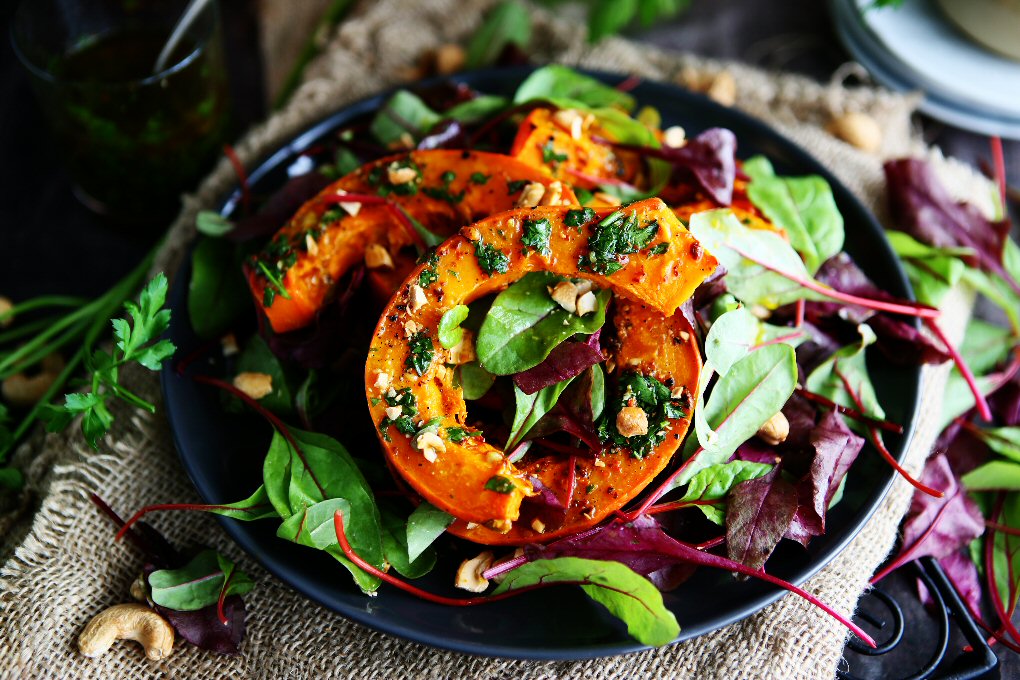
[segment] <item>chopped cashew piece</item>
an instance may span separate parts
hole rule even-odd
[[[648,433],[648,422],[647,415],[640,407],[634,406],[625,406],[619,412],[616,419],[616,427],[619,434],[625,437],[644,435]]]
[[[543,206],[555,206],[561,204],[562,190],[562,184],[558,180],[550,183],[539,204]]]
[[[381,390],[385,390],[389,387],[390,381],[389,375],[385,372],[379,371],[376,375],[376,379],[374,383],[374,388]]]
[[[365,266],[370,269],[381,268],[385,268],[392,269],[394,265],[391,255],[386,248],[379,244],[371,244],[366,248],[365,255]]]
[[[234,356],[240,352],[240,350],[236,337],[232,332],[220,338],[222,356],[227,357]]]
[[[726,106],[732,106],[735,104],[737,95],[737,87],[736,82],[732,74],[728,71],[720,71],[713,79],[706,92],[709,97],[717,102]]]
[[[592,291],[588,291],[579,296],[576,301],[576,314],[579,316],[583,316],[589,313],[595,312],[598,306],[596,296]]]
[[[318,254],[318,247],[317,243],[310,233],[306,233],[305,240],[305,246],[306,250],[310,255],[314,257]]]
[[[428,301],[424,289],[419,285],[414,283],[409,286],[408,303],[408,308],[412,313],[416,312],[423,307],[427,305]]]
[[[342,202],[337,205],[352,217],[357,215],[360,211],[362,203],[358,202]],[[336,194],[341,196],[349,193],[339,188],[336,193]]]
[[[401,406],[392,406],[384,409],[385,414],[388,419],[392,420],[396,420],[401,417],[403,410]]]
[[[446,451],[445,441],[435,432],[428,431],[420,434],[415,438],[413,444],[415,449],[421,451],[423,455],[430,463],[434,463],[438,459],[438,454]]]
[[[483,574],[492,564],[495,555],[490,551],[484,551],[475,557],[463,561],[457,571],[454,583],[455,587],[476,593],[484,592],[490,583],[484,578]]]
[[[448,43],[439,46],[436,50],[434,55],[436,72],[440,75],[449,75],[461,70],[464,66],[466,59],[466,53],[464,49],[461,45],[454,43]]]
[[[554,121],[563,128],[569,131],[572,139],[577,140],[581,139],[584,126],[584,117],[580,112],[575,109],[562,109],[556,111],[553,115]]]
[[[144,605],[135,603],[112,606],[95,616],[86,626],[78,638],[78,648],[83,655],[93,658],[106,653],[115,641],[124,639],[133,640],[141,644],[150,660],[158,661],[167,658],[173,651],[174,631],[171,625],[161,615]]]
[[[777,445],[785,441],[789,435],[790,429],[789,421],[781,411],[774,415],[760,427],[757,433],[758,437],[770,445]]]
[[[243,372],[236,375],[233,380],[233,385],[239,390],[249,397],[256,400],[260,399],[268,395],[273,391],[272,376],[266,373],[254,372]]]
[[[564,280],[558,283],[552,288],[549,291],[551,298],[565,310],[571,313],[575,313],[577,309],[578,290],[576,285],[573,282]]]
[[[398,167],[392,163],[387,170],[387,177],[390,184],[395,185],[405,184],[413,181],[417,178],[418,174],[414,168],[410,167]]]
[[[663,131],[663,144],[668,147],[677,148],[684,146],[686,143],[686,132],[684,128],[680,126],[672,126]]]
[[[546,527],[544,523],[540,519],[536,518],[532,521],[531,526],[532,530],[539,534],[544,533]]]
[[[406,337],[410,338],[422,328],[414,320],[409,320],[404,323],[403,327]]]
[[[512,527],[512,521],[504,519],[494,519],[486,522],[485,526],[490,529],[499,533],[504,534],[509,533]]]
[[[538,182],[532,182],[524,187],[517,202],[517,207],[525,207],[532,208],[539,205],[546,190],[544,186]]]

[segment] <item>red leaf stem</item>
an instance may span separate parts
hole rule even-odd
[[[250,213],[251,201],[251,196],[249,180],[243,164],[233,147],[226,143],[223,147],[223,152],[226,157],[232,166],[237,177],[240,185],[242,197],[242,206],[245,214]]]
[[[638,75],[630,74],[622,81],[615,86],[615,89],[622,92],[629,92],[638,86],[643,81]]]
[[[912,545],[903,550],[896,558],[873,576],[869,582],[872,585],[876,584],[897,569],[913,559],[911,556],[916,550],[934,531],[936,527],[950,506],[948,499],[939,510],[931,523]]]
[[[795,390],[799,395],[810,401],[817,403],[829,408],[837,411],[842,414],[860,421],[868,423],[877,428],[899,434],[903,433],[903,427],[893,422],[872,417],[856,409],[848,407],[833,401],[821,395],[809,391],[798,385]]]
[[[976,382],[974,375],[957,349],[949,340],[937,323],[931,319],[925,319],[926,324],[946,348],[973,395],[979,412],[982,418],[990,422],[993,418],[989,404]]]
[[[629,513],[619,513],[619,515],[629,521],[641,515],[661,497],[665,494],[670,486],[675,480],[698,456],[704,449],[700,447],[685,461],[657,488],[652,492],[648,496],[637,509]]]
[[[791,340],[795,340],[804,336],[806,331],[795,331],[795,332],[773,338],[764,342],[755,345],[750,348],[751,351],[772,345],[787,342]]]
[[[803,298],[797,300],[795,310],[795,325],[798,329],[803,326],[805,320],[806,304],[806,300]]]
[[[259,508],[268,506],[268,503],[255,505],[248,508],[238,508],[228,505],[181,503],[172,503],[168,504],[154,504],[145,506],[132,515],[127,521],[123,522],[115,538],[118,542],[131,528],[131,527],[149,513],[159,511],[198,511],[205,512],[213,510],[231,510],[239,512],[252,512]]]
[[[994,167],[995,177],[999,190],[1002,209],[1004,215],[1008,213],[1007,202],[1007,190],[1005,164],[1002,141],[999,136],[992,136],[990,139],[990,144]]]
[[[925,319],[933,319],[939,316],[939,310],[926,305],[903,302],[891,302],[866,298],[842,292],[824,285],[812,279],[802,277],[786,272],[756,258],[731,245],[731,249],[745,259],[779,275],[807,289],[843,303],[863,307],[869,309]]]
[[[904,469],[886,447],[877,428],[872,426],[868,429],[872,442],[881,455],[889,464],[898,473],[909,483],[917,489],[936,498],[940,498],[944,496],[943,492],[932,488],[917,480]],[[840,379],[859,410],[864,411],[864,406],[857,392],[850,383],[846,376],[837,369],[833,370]]]
[[[1015,528],[992,521],[986,520],[984,525],[989,529],[1003,533],[1016,536],[1020,536],[1020,529]]]
[[[657,505],[653,505],[644,510],[644,514],[653,515],[674,510],[682,509],[686,507],[691,507],[713,505],[724,503],[725,499],[717,499],[713,500],[694,500],[686,501],[680,500]]]

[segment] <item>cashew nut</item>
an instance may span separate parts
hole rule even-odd
[[[9,298],[0,295],[0,322],[0,327],[9,327],[15,320],[13,315],[4,316],[11,312],[14,306],[12,302]]]
[[[881,148],[883,133],[875,119],[865,114],[857,112],[850,112],[835,118],[827,125],[827,130],[834,136],[851,145],[870,153],[877,152]]]
[[[484,578],[483,573],[493,564],[494,556],[491,551],[484,551],[475,557],[462,562],[456,574],[455,587],[477,593],[484,592],[490,583]]]
[[[64,359],[58,354],[52,354],[45,357],[40,364],[41,371],[31,376],[21,373],[10,376],[3,381],[0,390],[5,401],[12,405],[22,407],[32,406],[40,400],[45,394],[64,367]]]
[[[789,421],[781,411],[774,415],[758,429],[757,436],[770,445],[777,445],[785,441],[789,435],[790,429]]]
[[[466,59],[466,53],[463,47],[454,43],[440,45],[435,51],[434,56],[436,72],[440,75],[449,75],[461,70],[464,66]]]
[[[629,437],[648,434],[648,420],[647,415],[644,410],[637,406],[624,406],[617,415],[616,424],[617,431],[624,437]]]
[[[80,635],[78,641],[79,650],[83,655],[94,658],[104,654],[116,640],[133,640],[141,644],[150,660],[161,660],[166,658],[173,652],[174,631],[170,623],[156,612],[144,605],[134,603],[115,605],[96,615],[86,626]]]
[[[385,247],[379,244],[371,244],[366,248],[365,255],[365,266],[370,269],[383,268],[392,269],[394,265],[391,255]]]
[[[273,392],[273,384],[272,376],[266,373],[254,372],[243,372],[236,375],[233,380],[233,385],[239,390],[249,397],[256,400],[261,399]]]
[[[538,182],[531,182],[525,186],[517,202],[517,207],[522,207],[532,208],[538,206],[544,196],[546,189],[544,185]]]

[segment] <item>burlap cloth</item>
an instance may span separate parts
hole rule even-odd
[[[749,619],[691,641],[653,651],[603,660],[547,663],[487,659],[440,651],[368,630],[309,602],[269,575],[227,539],[212,518],[195,513],[163,514],[156,525],[179,545],[209,543],[234,558],[255,578],[258,587],[247,597],[249,627],[242,655],[228,659],[181,644],[171,658],[158,664],[145,660],[136,644],[119,644],[98,661],[79,656],[75,639],[86,621],[101,608],[128,600],[128,586],[140,569],[139,558],[124,544],[113,544],[111,525],[91,507],[86,494],[95,490],[124,513],[149,503],[199,501],[180,466],[164,418],[118,408],[116,424],[98,454],[82,445],[79,432],[37,438],[20,449],[16,459],[27,471],[29,485],[18,506],[2,518],[6,562],[0,571],[0,673],[3,677],[186,678],[269,677],[278,678],[646,678],[659,677],[819,679],[833,676],[841,659],[846,630],[803,600],[789,595]],[[831,138],[821,128],[834,111],[866,111],[878,120],[885,136],[883,156],[923,151],[909,124],[916,99],[864,87],[850,89],[657,50],[616,38],[590,48],[576,23],[535,10],[538,59],[629,73],[660,80],[697,80],[726,68],[738,81],[737,106],[768,121],[819,158],[866,203],[882,215],[883,182],[880,161]],[[298,130],[343,105],[395,83],[401,70],[432,46],[469,36],[490,0],[429,0],[412,3],[387,0],[365,4],[342,26],[289,107],[249,133],[235,148],[246,162],[254,162]],[[805,586],[845,615],[852,612],[869,578],[891,548],[911,493],[909,485],[899,480],[881,507],[850,547]],[[192,233],[195,211],[213,206],[236,179],[225,161],[199,188],[173,226],[156,266],[172,274]],[[907,454],[906,467],[916,472],[932,446],[947,367],[925,369],[921,421]],[[980,191],[981,181],[962,166],[936,158],[941,170],[953,175],[952,188],[965,194]],[[123,377],[131,390],[159,404],[158,380],[155,375],[140,370]],[[968,314],[965,300],[955,300],[945,317],[957,337]]]

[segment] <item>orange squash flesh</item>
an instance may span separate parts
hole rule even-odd
[[[290,243],[297,259],[282,278],[282,284],[290,298],[277,294],[268,307],[263,303],[267,280],[257,269],[248,268],[247,276],[251,292],[268,319],[274,331],[280,333],[298,329],[310,323],[327,300],[344,273],[363,260],[368,245],[381,244],[395,256],[401,248],[421,242],[418,234],[404,225],[386,205],[362,204],[355,215],[350,215],[336,205],[339,192],[377,195],[381,186],[386,187],[387,167],[408,160],[420,167],[421,177],[412,196],[390,191],[388,198],[431,232],[447,237],[461,227],[491,214],[513,208],[520,196],[521,187],[509,185],[537,182],[547,187],[553,180],[537,169],[500,154],[454,150],[427,150],[385,158],[364,166],[334,183],[304,205],[274,238]],[[426,189],[441,189],[446,184],[447,193],[456,196],[464,192],[459,201],[429,195]],[[570,187],[563,186],[560,200],[563,205],[577,204]],[[306,233],[322,226],[323,230],[312,246],[307,245]],[[343,217],[323,226],[323,215],[331,210]],[[380,175],[382,184],[372,184],[372,171]],[[455,177],[447,185],[443,179],[445,173],[454,173]],[[387,278],[382,274],[373,278]]]
[[[366,394],[372,419],[379,430],[386,416],[386,396],[408,387],[418,408],[415,423],[440,419],[445,450],[431,463],[414,446],[412,440],[389,425],[379,433],[388,464],[423,498],[465,522],[483,524],[494,521],[506,524],[518,519],[522,499],[533,492],[527,472],[506,461],[502,451],[476,436],[454,442],[444,435],[447,427],[466,428],[467,409],[461,388],[454,384],[452,369],[445,364],[450,354],[434,340],[440,319],[447,310],[503,289],[530,271],[548,271],[563,276],[588,278],[598,287],[612,289],[616,295],[613,318],[622,343],[614,358],[622,371],[634,366],[685,386],[693,394],[696,389],[699,360],[687,323],[673,313],[716,268],[716,260],[702,248],[661,200],[649,199],[623,208],[624,214],[636,213],[642,224],[658,223],[659,229],[651,244],[669,243],[665,254],[635,253],[621,270],[607,276],[578,271],[578,258],[587,252],[588,237],[598,220],[578,228],[563,224],[569,208],[553,207],[518,210],[495,215],[465,228],[436,249],[437,263],[420,265],[397,292],[378,322],[366,363]],[[647,483],[667,463],[682,439],[687,420],[679,420],[659,448],[636,467],[637,477]],[[544,219],[552,224],[549,257],[531,250],[525,254],[520,241],[524,219]],[[435,358],[422,376],[406,368],[410,353],[408,336],[423,331],[432,342]],[[599,502],[596,509],[582,508],[586,521],[596,522],[638,492],[643,483],[604,491],[608,500]],[[442,275],[437,283],[425,290],[426,304],[411,310],[412,287],[426,266],[434,266],[438,272],[456,271],[458,276]],[[506,253],[510,262],[505,272],[486,273],[475,256],[478,241]],[[498,474],[513,484],[506,494],[484,488]],[[599,219],[613,211],[602,210]],[[620,463],[629,467],[632,457]]]
[[[555,120],[555,111],[545,108],[540,108],[532,111],[520,125],[509,154],[524,163],[543,170],[550,177],[588,188],[595,188],[593,182],[583,179],[587,177],[620,181],[633,184],[641,171],[641,161],[634,154],[617,152],[609,146],[595,142],[591,134],[599,132],[596,122],[575,138],[570,129]]]

